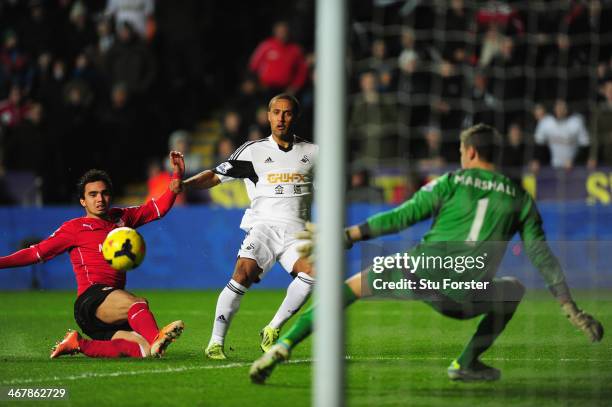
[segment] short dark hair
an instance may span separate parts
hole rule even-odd
[[[297,98],[294,96],[290,94],[286,93],[282,93],[272,97],[272,98],[269,102],[268,107],[268,111],[272,110],[271,109],[272,104],[278,100],[282,99],[287,100],[291,102],[293,106],[293,113],[295,113],[295,115],[299,117],[301,113],[301,107],[299,102]]]
[[[500,157],[502,142],[502,138],[496,129],[491,126],[481,123],[480,123],[462,131],[460,137],[461,142],[466,146],[470,146],[475,149],[482,160],[491,163],[497,163]]]
[[[104,182],[112,195],[113,191],[113,187],[111,179],[109,175],[105,171],[96,169],[90,169],[80,178],[77,184],[77,190],[79,198],[83,199],[85,194],[85,188],[86,184],[94,182],[100,181]]]

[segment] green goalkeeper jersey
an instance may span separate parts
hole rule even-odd
[[[543,276],[549,286],[564,282],[565,278],[558,261],[548,247],[542,225],[542,221],[534,201],[527,192],[501,173],[482,169],[467,169],[448,173],[425,185],[409,200],[394,209],[377,214],[367,219],[367,225],[371,238],[397,232],[430,217],[434,217],[432,227],[424,236],[421,243],[408,252],[411,257],[421,257],[424,265],[427,259],[429,265],[412,270],[418,277],[436,281],[447,279],[454,281],[490,281],[496,273],[509,241],[517,231],[523,240],[527,255]],[[451,298],[461,300],[466,294],[466,290],[454,290],[439,290]],[[486,261],[465,263],[466,258],[479,258]],[[458,269],[456,264],[463,264]]]

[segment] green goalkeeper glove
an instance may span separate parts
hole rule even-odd
[[[592,342],[596,342],[601,341],[604,333],[604,329],[601,323],[589,314],[579,309],[573,301],[570,301],[563,304],[562,308],[570,323],[579,329],[583,331]]]
[[[304,230],[296,233],[295,237],[301,240],[307,240],[304,244],[297,247],[297,250],[301,257],[306,257],[312,262],[314,262],[314,258],[313,254],[314,250],[314,242],[316,231],[316,225],[310,222],[306,222]],[[347,228],[345,229],[343,234],[344,248],[348,250],[354,245],[348,234]]]

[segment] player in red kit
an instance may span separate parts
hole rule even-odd
[[[160,330],[146,300],[125,290],[126,277],[125,272],[115,270],[104,260],[101,250],[104,239],[111,230],[125,226],[135,228],[161,218],[169,211],[181,189],[181,181],[185,168],[183,154],[173,151],[169,155],[174,170],[167,191],[157,199],[152,199],[141,206],[122,208],[111,208],[112,184],[110,178],[103,170],[88,170],[77,184],[81,204],[85,210],[85,216],[66,221],[48,238],[32,246],[5,257],[0,257],[0,268],[18,267],[49,260],[62,253],[68,251],[77,283],[77,297],[74,307],[75,320],[83,332],[92,339],[83,339],[77,331],[69,331],[53,349],[50,357],[54,358],[66,354],[82,353],[90,357],[134,357],[161,356],[167,347],[182,333],[184,326],[182,321],[174,321]]]

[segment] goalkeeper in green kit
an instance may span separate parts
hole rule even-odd
[[[433,217],[433,224],[418,245],[406,252],[420,262],[416,270],[394,266],[382,272],[376,269],[376,263],[368,269],[349,278],[344,285],[344,304],[349,305],[359,298],[376,295],[423,300],[441,314],[456,319],[470,319],[478,316],[482,317],[475,333],[462,352],[448,367],[449,379],[466,381],[497,380],[501,375],[500,371],[480,361],[480,357],[493,343],[513,316],[525,292],[525,287],[515,277],[494,278],[508,243],[517,231],[520,235],[529,258],[544,278],[550,291],[558,301],[571,323],[585,333],[593,343],[603,338],[603,328],[600,322],[577,307],[573,300],[558,261],[547,246],[540,215],[531,196],[494,168],[501,145],[501,136],[490,126],[479,124],[463,131],[460,136],[461,170],[445,174],[421,188],[411,199],[394,209],[374,215],[362,224],[345,229],[347,248],[354,242],[371,239],[403,230],[420,221]],[[288,359],[291,349],[312,333],[313,307],[303,313],[295,323],[267,353],[253,363],[250,370],[251,381],[263,384],[276,365]],[[388,288],[410,285],[414,290],[393,290]],[[304,255],[312,254],[312,244],[304,247]],[[475,286],[487,288],[478,290],[456,289]],[[424,280],[431,284],[425,289],[418,289]],[[304,232],[306,237],[312,238],[312,233]]]

